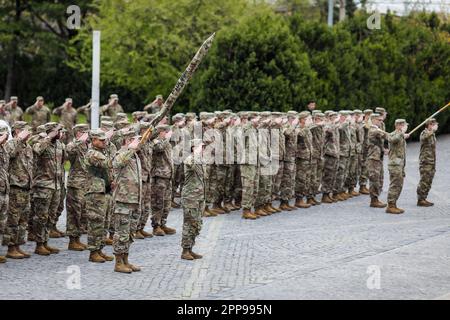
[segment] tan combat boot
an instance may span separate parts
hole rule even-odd
[[[5,256],[0,256],[0,264],[8,262],[7,261],[7,260]]]
[[[223,207],[226,211],[230,212],[234,210],[234,209],[233,205],[229,202],[228,202],[226,203],[225,203]]]
[[[240,202],[236,202],[235,204],[236,210],[239,210],[243,207],[242,206]]]
[[[13,244],[12,246],[8,246],[8,250],[6,256],[7,258],[16,259],[23,259],[24,257],[23,255],[18,252],[17,251],[15,246]]]
[[[353,189],[355,188],[350,188],[349,191],[350,195],[354,197],[360,196],[360,192],[359,194],[356,190]]]
[[[379,201],[377,197],[372,197],[371,200],[370,207],[379,208],[385,208],[386,206],[387,205],[380,201]]]
[[[153,234],[145,231],[144,229],[141,229],[140,232],[145,238],[152,238],[153,236]]]
[[[295,203],[295,205],[297,208],[301,208],[306,209],[311,207],[311,205],[304,202],[303,198],[298,198]]]
[[[85,250],[84,246],[80,245],[77,241],[76,237],[70,237],[70,240],[68,246],[68,250],[73,251],[83,251]]]
[[[78,244],[79,245],[83,247],[85,251],[86,250],[88,249],[88,245],[83,243],[80,241],[80,237],[76,237],[76,241]]]
[[[132,273],[132,269],[126,266],[123,261],[123,255],[117,254],[115,256],[116,261],[115,262],[115,266],[114,270],[115,272],[124,273],[128,273],[128,274]]]
[[[98,253],[101,257],[107,261],[113,261],[114,259],[114,257],[106,255],[106,254],[101,251],[103,250],[99,250]]]
[[[107,261],[99,254],[99,250],[95,250],[90,252],[89,260],[90,262],[99,263],[103,263]]]
[[[267,216],[268,214],[264,211],[262,207],[257,207],[254,213],[254,215],[259,216]]]
[[[364,185],[362,186],[360,186],[359,193],[365,195],[369,195],[370,193],[366,186]]]
[[[396,209],[400,211],[400,213],[404,213],[406,211],[403,209],[398,207],[397,204],[398,203],[393,204],[395,205]]]
[[[307,197],[307,202],[306,203],[312,206],[315,206],[316,204],[314,200],[310,197],[308,199]]]
[[[164,225],[165,226],[161,226],[161,228],[167,236],[168,235],[172,235],[176,233],[176,230],[173,228],[168,227]]]
[[[203,257],[203,256],[192,251],[192,247],[190,250],[190,252],[191,256],[195,259],[202,259]]]
[[[333,193],[331,197],[331,198],[335,203],[339,201],[344,201],[339,197],[339,193]]]
[[[130,268],[132,271],[133,272],[137,272],[141,271],[141,268],[130,263],[129,264],[128,257],[128,253],[123,255],[123,263],[124,263],[126,267]]]
[[[434,203],[428,202],[428,201],[424,199],[422,200],[418,200],[417,205],[417,206],[424,207],[429,207],[434,205]]]
[[[344,198],[344,200],[347,200],[353,197],[347,192],[343,192],[341,195],[342,198]]]
[[[277,212],[277,211],[272,209],[270,205],[271,204],[265,204],[267,205],[263,206],[263,210],[265,211],[270,215]]]
[[[32,256],[29,253],[25,252],[21,249],[19,245],[16,245],[16,251],[23,255],[25,259],[26,258],[30,258]]]
[[[244,219],[248,219],[253,220],[257,219],[255,215],[253,215],[250,209],[244,209],[243,211],[242,218]]]
[[[226,213],[225,210],[217,205],[214,204],[212,208],[216,213],[220,214],[224,214]]]
[[[279,209],[283,211],[292,211],[292,208],[289,206],[287,201],[283,200],[282,200],[280,204],[280,205]]]
[[[36,246],[34,253],[40,255],[44,256],[48,256],[52,253],[50,251],[46,249],[43,243],[37,243]]]
[[[31,232],[29,232],[27,238],[28,241],[31,242],[35,242],[36,240],[35,235]]]
[[[181,256],[181,259],[188,260],[194,260],[194,258],[191,254],[189,249],[183,249]]]
[[[134,239],[138,239],[141,240],[146,238],[140,233],[140,230],[137,230],[134,235]]]
[[[335,202],[330,198],[329,194],[325,193],[324,193],[322,197],[322,201],[320,202],[325,203],[329,204]]]
[[[54,247],[49,246],[47,242],[44,242],[44,247],[52,254],[57,254],[61,251],[60,250]]]
[[[212,210],[211,210],[207,205],[205,209],[206,213],[207,213],[211,216],[213,217],[218,216],[218,213]]]
[[[158,227],[153,228],[153,234],[156,236],[165,236],[165,232],[162,230],[160,226],[156,226]]]
[[[105,245],[110,246],[114,245],[113,244],[113,237],[111,234],[105,239],[104,243],[105,241]]]
[[[282,210],[278,208],[273,206],[273,204],[269,204],[272,210],[274,210],[278,213],[283,211]]]
[[[222,210],[225,212],[223,213],[230,213],[230,210],[227,208],[221,205],[223,204],[219,203],[218,207]]]
[[[60,238],[61,236],[57,231],[56,229],[51,229],[49,232],[49,238],[55,239],[56,238]]]
[[[396,209],[396,205],[392,203],[388,204],[388,205],[386,209],[386,213],[395,214],[399,214],[403,213],[397,208]]]

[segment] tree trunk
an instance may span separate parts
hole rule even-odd
[[[11,44],[8,51],[7,66],[7,74],[4,93],[4,99],[8,101],[10,97],[15,86],[15,63],[18,49],[18,45],[19,37],[18,31],[15,31]],[[21,5],[21,0],[15,0],[15,15],[14,19],[16,24],[20,21],[22,12]]]
[[[346,14],[346,1],[344,0],[339,0],[339,20],[340,22],[344,20],[345,20]]]

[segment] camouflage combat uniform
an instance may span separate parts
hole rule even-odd
[[[426,129],[421,132],[420,139],[421,144],[420,148],[419,163],[420,181],[417,188],[417,192],[418,200],[426,200],[428,196],[436,170],[436,137],[434,131]]]
[[[310,129],[312,136],[312,159],[311,170],[312,174],[310,195],[314,196],[320,193],[319,189],[321,184],[322,179],[322,175],[324,168],[324,146],[325,136],[324,127],[321,125],[314,124]]]
[[[202,227],[202,215],[205,205],[205,193],[204,170],[202,164],[196,163],[194,161],[194,156],[191,155],[184,160],[184,174],[185,180],[181,195],[183,210],[183,225],[181,246],[185,249],[190,249],[194,246],[196,237],[199,235]]]
[[[354,189],[357,183],[358,169],[358,159],[357,146],[358,142],[357,129],[356,124],[349,124],[350,142],[350,153],[348,169],[348,174],[344,185],[346,189]]]
[[[123,146],[117,153],[113,161],[114,174],[116,185],[113,195],[115,201],[114,206],[114,216],[113,214],[114,228],[113,247],[115,255],[128,254],[130,246],[134,239],[134,236],[137,230],[140,219],[142,200],[142,175],[141,162],[135,151]]]
[[[337,124],[327,124],[325,127],[324,154],[324,168],[322,180],[322,194],[330,194],[335,190],[334,187],[336,183],[336,178],[339,166],[340,144],[340,137],[339,128]]]
[[[31,115],[32,116],[32,120],[31,125],[34,131],[35,131],[38,126],[48,123],[51,119],[51,113],[50,109],[46,106],[45,105],[40,108],[39,108],[35,105],[28,107],[25,112],[26,113]]]
[[[310,196],[311,188],[311,177],[312,145],[312,135],[310,130],[306,127],[302,128],[298,128],[297,132],[296,165],[295,186],[295,196],[297,200]]]
[[[152,166],[152,181],[151,190],[152,224],[153,228],[165,226],[171,205],[172,185],[173,168],[172,149],[170,142],[166,139],[162,140],[155,140],[153,151]]]
[[[368,140],[370,126],[368,122],[363,122],[362,125],[362,129],[364,133],[363,137],[361,162],[360,169],[359,183],[360,187],[366,187],[369,178],[368,177],[368,169],[367,164],[368,160],[369,140],[369,138]]]
[[[49,232],[52,227],[56,225],[58,213],[58,208],[60,204],[61,184],[61,164],[64,160],[64,148],[62,143],[58,139],[53,142],[49,138],[45,138],[33,144],[34,159],[36,159],[35,166],[32,195],[32,207],[34,223],[33,232],[36,237],[36,242],[40,244],[48,241]]]
[[[337,194],[345,192],[345,182],[347,178],[349,170],[349,164],[351,152],[351,140],[349,128],[349,123],[341,123],[339,126],[339,163],[334,189],[334,193],[338,193]]]
[[[390,182],[388,193],[388,204],[395,205],[399,197],[402,190],[405,175],[406,153],[406,143],[405,138],[403,133],[396,130],[390,134],[388,138],[389,144],[389,156],[388,167]]]
[[[242,208],[245,210],[251,210],[255,206],[256,198],[258,193],[259,181],[258,166],[257,159],[250,159],[257,154],[258,146],[258,136],[257,129],[254,128],[250,122],[243,126],[244,148],[244,157],[242,158],[240,167],[242,184]]]
[[[297,136],[297,132],[290,124],[286,124],[282,130],[285,138],[285,153],[283,161],[283,174],[282,178],[280,196],[282,201],[287,201],[291,200],[294,196],[294,192],[296,176],[296,162]]]
[[[11,127],[15,122],[19,121],[23,121],[23,110],[18,106],[13,107],[7,108],[10,113],[10,123]]]
[[[276,174],[274,174],[272,182],[272,200],[279,200],[281,197],[280,193],[282,180],[284,171],[285,157],[286,150],[285,145],[286,141],[283,128],[277,128],[276,132],[277,131],[279,136],[278,141],[279,147],[277,151],[273,156],[273,161],[277,161],[279,166]]]
[[[9,191],[10,187],[9,182],[9,175],[8,170],[9,166],[10,152],[9,147],[7,142],[3,143],[5,144],[0,145],[0,237],[4,232],[5,228],[7,219],[9,200]],[[5,129],[0,130],[0,135],[7,131]],[[8,239],[3,239],[4,243]]]
[[[86,210],[88,218],[88,249],[92,252],[100,250],[105,246],[106,222],[105,223],[108,207],[109,196],[107,195],[110,191],[112,178],[110,170],[111,168],[111,163],[107,156],[105,155],[106,151],[90,146],[85,156],[85,164],[87,171],[87,177],[88,185],[86,191],[85,200]]]
[[[33,179],[33,152],[32,147],[25,142],[16,138],[8,142],[11,148],[9,171],[10,188],[9,199],[14,205],[10,206],[8,215],[7,228],[5,233],[3,245],[12,246],[18,246],[26,244],[26,235],[28,227],[28,221],[31,209],[30,193]]]
[[[262,122],[258,128],[258,155],[259,165],[258,170],[259,180],[258,191],[255,204],[256,208],[264,206],[271,203],[272,197],[272,180],[275,173],[272,168],[271,163],[270,144],[271,142],[270,129],[264,124]]]
[[[60,117],[60,118],[59,122],[64,125],[65,129],[67,130],[67,139],[64,141],[70,141],[74,138],[73,133],[72,127],[76,125],[77,119],[77,111],[75,108],[62,105],[62,106],[58,107],[53,110],[53,114],[54,114]]]
[[[379,176],[383,175],[383,168],[384,140],[386,136],[386,133],[382,131],[376,126],[372,125],[369,130],[368,135],[369,146],[368,149],[368,157],[367,166],[369,175],[370,185],[370,194],[371,198],[376,198],[380,195],[382,188],[381,184],[382,178]]]
[[[141,213],[140,220],[138,224],[137,230],[143,230],[147,223],[151,213],[151,179],[152,181],[151,172],[152,167],[153,147],[153,141],[148,140],[146,144],[141,147],[137,154],[139,155],[142,171],[141,175],[142,181],[142,208]]]

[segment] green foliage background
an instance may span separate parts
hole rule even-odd
[[[237,110],[302,110],[310,100],[315,100],[321,110],[385,107],[389,112],[388,129],[396,118],[406,118],[414,126],[450,100],[450,25],[443,17],[436,14],[414,13],[403,18],[390,14],[382,16],[381,30],[369,30],[366,22],[369,16],[349,1],[347,19],[331,28],[326,25],[326,1],[284,0],[270,6],[264,1],[224,0],[133,0],[77,1],[82,10],[82,28],[78,30],[65,30],[66,10],[72,1],[22,1],[21,14],[18,20],[13,1],[0,0],[0,96],[4,96],[9,57],[14,53],[14,82],[11,94],[19,96],[23,106],[31,105],[37,95],[44,95],[51,106],[60,105],[68,95],[73,97],[76,105],[86,104],[90,96],[91,50],[92,30],[102,30],[101,98],[104,102],[112,92],[120,95],[121,103],[128,112],[140,109],[158,94],[167,95],[203,40],[213,32],[218,32],[214,46],[185,92],[175,106],[175,112],[230,109]],[[450,112],[439,115],[442,131],[449,132]]]

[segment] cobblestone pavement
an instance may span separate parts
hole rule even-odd
[[[191,262],[180,259],[181,210],[171,211],[168,224],[177,228],[177,235],[140,240],[133,244],[130,255],[131,261],[143,267],[142,272],[126,275],[113,273],[113,263],[93,264],[88,262],[88,252],[67,252],[67,239],[52,240],[51,244],[63,249],[60,254],[49,257],[32,256],[29,260],[12,261],[0,266],[0,299],[425,299],[450,299],[450,166],[444,164],[450,157],[450,135],[438,137],[438,170],[429,199],[437,204],[431,208],[423,209],[416,206],[415,190],[418,182],[418,143],[409,143],[405,186],[398,204],[407,211],[399,216],[385,214],[383,209],[370,209],[367,196],[332,205],[323,205],[306,210],[279,213],[256,221],[243,221],[237,212],[205,220],[196,250],[205,255],[204,259]],[[77,277],[77,267],[80,271],[81,289],[66,284]],[[387,185],[381,199],[386,199]],[[33,251],[30,243],[25,249]],[[111,254],[111,246],[106,249]]]

